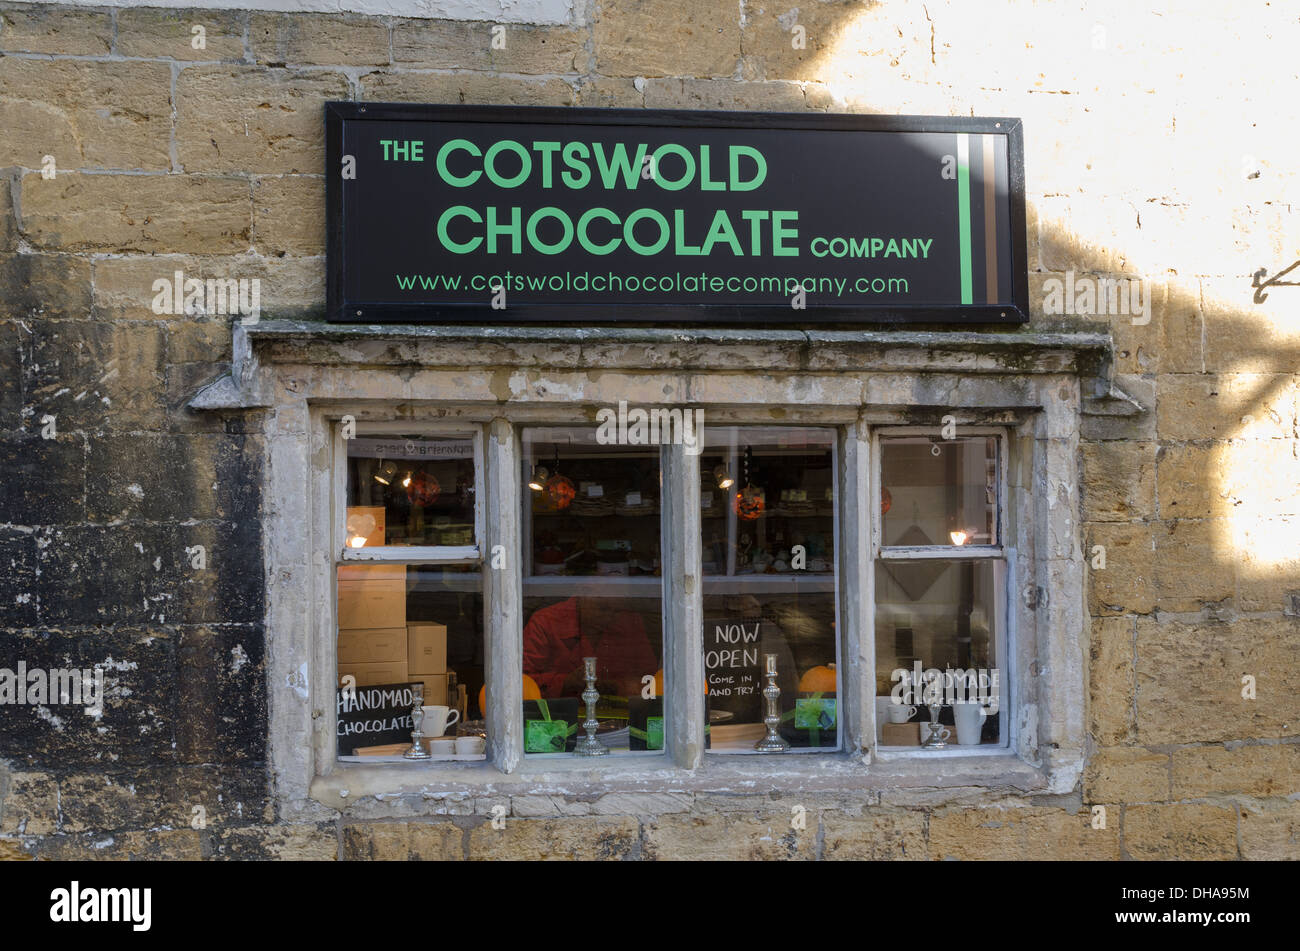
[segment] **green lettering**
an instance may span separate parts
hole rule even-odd
[[[519,186],[527,179],[531,172],[532,164],[531,155],[523,145],[513,140],[502,140],[493,144],[488,150],[484,158],[484,168],[488,178],[493,184],[503,188],[511,188]],[[515,176],[508,178],[503,177],[496,171],[495,164],[496,157],[503,151],[511,151],[520,156],[521,164],[521,170]]]
[[[774,256],[798,256],[799,252],[797,247],[783,247],[784,238],[796,239],[798,235],[797,229],[781,227],[784,221],[798,221],[798,211],[772,211],[773,252]]]
[[[668,222],[660,212],[651,208],[641,208],[631,213],[625,220],[623,228],[625,243],[636,253],[647,256],[655,254],[662,250],[668,243],[670,235],[670,230]],[[645,245],[636,240],[633,230],[636,223],[645,218],[651,219],[657,223],[660,229],[659,239],[653,245]]]
[[[465,176],[457,176],[450,172],[447,166],[447,157],[453,150],[462,150],[468,152],[475,157],[481,157],[482,153],[472,142],[464,139],[452,139],[443,144],[438,152],[436,160],[436,168],[440,178],[446,183],[454,187],[466,187],[473,184],[481,176],[481,170],[477,169]]]
[[[715,243],[719,241],[724,241],[729,244],[734,255],[743,257],[743,250],[726,211],[720,208],[715,215],[704,243],[702,253],[706,255],[710,254]]]
[[[686,187],[695,176],[696,168],[694,157],[683,146],[675,144],[666,144],[657,148],[653,154],[654,172],[654,181],[666,190],[676,191]],[[679,155],[683,160],[685,168],[681,177],[674,181],[670,181],[664,177],[661,166],[662,156],[667,153]]]
[[[611,253],[622,241],[616,237],[603,244],[598,245],[592,243],[587,233],[588,226],[592,219],[599,217],[617,226],[620,222],[618,217],[608,208],[591,208],[583,214],[578,221],[577,230],[578,241],[581,247],[590,253],[597,255],[603,255]]]
[[[767,168],[765,158],[757,149],[743,145],[731,145],[730,150],[730,190],[735,191],[749,191],[758,188],[766,178]],[[747,182],[740,180],[740,172],[739,159],[741,155],[746,155],[753,159],[756,165],[755,177]]]
[[[533,141],[532,148],[542,154],[542,186],[548,189],[552,187],[552,155],[560,149],[561,143],[554,141]]]
[[[482,223],[482,217],[473,209],[463,205],[455,205],[446,209],[439,218],[437,226],[437,235],[442,246],[453,253],[463,254],[473,252],[482,242],[482,236],[477,236],[464,243],[456,242],[449,236],[447,228],[448,222],[454,217],[465,217],[476,223]]]
[[[635,161],[629,160],[624,143],[619,143],[614,147],[612,161],[607,159],[602,143],[595,142],[594,151],[599,173],[606,190],[613,190],[616,186],[618,173],[622,173],[625,187],[633,191],[637,186],[647,147],[644,143],[639,144]]]

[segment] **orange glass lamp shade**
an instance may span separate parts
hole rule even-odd
[[[835,665],[831,665],[814,667],[805,672],[801,678],[798,687],[800,693],[837,693],[837,681]]]
[[[427,507],[433,505],[437,500],[441,491],[441,487],[436,478],[422,470],[412,475],[406,487],[407,497],[413,504]]]
[[[525,701],[542,699],[539,687],[536,683],[530,676],[525,674],[523,677],[523,698]],[[478,697],[479,710],[485,714],[486,712],[486,683],[480,690]]]
[[[571,480],[562,474],[556,473],[549,478],[545,486],[547,493],[558,509],[564,509],[571,503],[576,494],[576,490]]]
[[[744,520],[755,520],[762,514],[765,508],[765,500],[764,495],[761,491],[749,486],[747,486],[734,496],[733,506],[738,517]]]

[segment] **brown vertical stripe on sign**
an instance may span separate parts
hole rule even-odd
[[[996,201],[996,173],[994,135],[986,134],[981,137],[983,142],[984,212],[984,238],[986,273],[986,297],[989,304],[998,304],[998,279]]]

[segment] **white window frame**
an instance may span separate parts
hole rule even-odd
[[[746,756],[767,757],[778,755],[831,755],[844,752],[847,744],[844,693],[843,661],[847,648],[844,632],[841,575],[839,569],[840,559],[842,491],[840,457],[842,446],[849,424],[816,424],[805,422],[735,422],[706,424],[705,429],[816,429],[830,434],[830,446],[834,505],[832,523],[834,542],[835,567],[832,571],[832,593],[835,621],[835,662],[840,689],[837,694],[836,739],[834,747],[806,748],[791,748],[783,754],[760,753],[752,750],[705,751],[708,757]],[[701,571],[700,580],[702,592],[707,594],[710,587],[722,588],[735,583],[736,579],[751,576],[717,577],[712,583]]]
[[[474,544],[465,546],[368,546],[352,549],[346,545],[347,478],[348,453],[341,422],[334,425],[333,442],[335,497],[334,503],[336,515],[333,521],[333,547],[340,564],[361,563],[456,565],[474,564],[481,560],[484,523],[483,483],[484,471],[482,426],[468,427],[429,422],[410,424],[398,421],[359,421],[355,423],[357,437],[376,435],[417,435],[421,437],[455,437],[472,439],[475,488],[474,515]]]

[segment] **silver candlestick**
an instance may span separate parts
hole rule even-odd
[[[432,754],[424,747],[422,727],[424,718],[423,707],[423,683],[411,685],[413,695],[412,718],[413,727],[412,732],[412,746],[402,756],[409,760],[420,760],[429,759]]]
[[[765,662],[765,675],[768,681],[762,692],[765,702],[765,711],[764,722],[767,734],[755,743],[754,750],[761,752],[785,752],[791,745],[776,732],[780,722],[780,718],[777,702],[781,692],[776,683],[777,673],[777,655],[773,653],[764,654]]]
[[[586,686],[581,696],[586,704],[586,720],[582,723],[587,735],[579,739],[575,746],[574,754],[580,756],[598,756],[607,754],[611,751],[597,739],[595,734],[599,724],[596,718],[596,704],[600,696],[595,686],[596,676],[596,657],[585,657],[584,662],[584,671]]]
[[[941,749],[947,746],[945,741],[951,737],[951,731],[944,727],[939,722],[940,704],[932,704],[928,706],[932,721],[922,724],[923,740],[922,746],[931,749]]]

